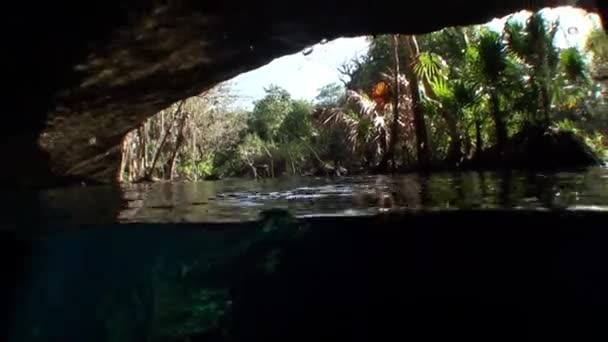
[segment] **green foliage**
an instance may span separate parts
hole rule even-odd
[[[329,107],[338,105],[340,101],[344,98],[345,94],[345,90],[344,86],[337,83],[331,83],[324,86],[318,90],[318,94],[315,99],[315,105],[321,107]]]
[[[233,171],[237,174],[243,174],[244,169],[255,177],[274,177],[284,173],[302,174],[311,156],[311,139],[316,134],[312,122],[313,104],[302,100],[294,100],[282,89],[270,86],[267,90],[268,95],[257,103],[255,108],[250,117],[256,119],[250,122],[254,132],[246,136],[238,147],[238,157],[241,165]],[[261,122],[262,118],[273,118],[268,122]],[[258,171],[262,171],[261,175]]]
[[[286,90],[274,85],[265,88],[266,95],[264,98],[256,102],[254,109],[250,114],[248,121],[248,125],[250,130],[264,140],[270,140],[274,139],[284,119],[292,109],[292,102],[290,94]]]
[[[469,43],[469,37],[472,33],[472,28],[460,27],[451,27],[424,35],[417,36],[418,41],[421,51],[427,51],[442,57],[452,68],[462,63],[465,51]]]
[[[527,38],[525,32],[525,28],[524,24],[518,21],[514,21],[510,20],[505,23],[504,32],[509,46],[511,50],[516,54],[520,56],[528,56],[532,54],[532,45],[528,43]]]
[[[588,135],[584,135],[583,138],[586,144],[592,148],[598,156],[604,160],[608,160],[608,142],[604,134],[598,133]]]
[[[601,28],[597,28],[588,35],[585,45],[585,49],[593,54],[593,60],[594,64],[604,64],[608,63],[608,36],[605,31],[605,30]]]
[[[417,150],[416,138],[423,131],[414,129],[414,117],[425,120],[434,162],[455,165],[496,145],[504,144],[510,136],[529,126],[557,126],[563,129],[576,129],[597,147],[604,146],[599,127],[602,99],[598,96],[601,85],[592,78],[588,57],[575,48],[561,50],[553,46],[559,23],[547,21],[541,13],[535,13],[523,21],[508,20],[502,32],[496,32],[483,26],[449,28],[423,35],[402,37],[397,46],[400,74],[395,75],[395,41],[391,35],[370,36],[368,52],[339,67],[344,85],[333,83],[320,88],[314,102],[293,99],[287,91],[273,84],[265,88],[266,96],[255,103],[253,111],[246,113],[226,109],[229,91],[220,89],[186,101],[180,111],[177,104],[164,111],[164,121],[156,119],[137,134],[139,145],[130,146],[132,153],[145,150],[144,163],[137,163],[137,158],[131,158],[132,168],[150,164],[151,156],[160,151],[155,173],[165,177],[173,155],[178,167],[178,177],[193,180],[213,176],[234,176],[277,177],[284,174],[306,174],[331,171],[342,167],[370,170],[384,162],[390,148],[395,164],[406,169],[415,165]],[[608,63],[608,41],[602,29],[591,34],[587,42],[587,49],[593,52],[594,78],[602,72],[596,63]],[[381,80],[388,86],[385,93],[372,96],[373,87]],[[420,93],[421,103],[411,96],[415,84]],[[164,148],[157,147],[167,132],[169,137]],[[567,117],[571,122],[559,121]]]
[[[579,50],[575,48],[569,48],[564,50],[561,54],[560,59],[560,63],[566,78],[568,81],[575,82],[582,80],[586,82],[588,73],[587,66],[583,56]]]
[[[479,63],[482,80],[485,82],[486,86],[496,88],[498,87],[507,68],[509,62],[508,61],[507,48],[499,34],[490,30],[485,29],[480,31],[479,39],[476,45],[478,62]]]
[[[254,161],[260,159],[264,159],[266,154],[266,150],[273,147],[272,143],[268,143],[261,138],[255,133],[252,133],[247,135],[239,145],[238,148],[239,154],[241,158],[246,161]]]
[[[368,38],[370,43],[368,52],[365,55],[355,58],[341,67],[339,71],[345,78],[346,88],[351,90],[368,92],[378,82],[383,79],[381,75],[391,68],[393,63],[392,48],[392,40],[390,36],[385,35]],[[401,60],[405,60],[404,52],[400,53]]]
[[[566,119],[564,119],[564,120],[556,122],[554,125],[558,130],[562,131],[566,131],[576,133],[578,133],[578,129],[577,129],[575,124],[572,120]]]
[[[603,133],[594,130],[590,130],[579,123],[569,119],[564,119],[554,123],[553,126],[556,129],[562,131],[571,132],[581,137],[590,148],[594,150],[597,155],[604,159],[608,159],[608,141]]]
[[[580,51],[575,48],[570,48],[562,51],[560,57],[560,64],[558,69],[559,73],[554,82],[554,91],[552,95],[552,102],[557,110],[573,110],[583,105],[588,92],[592,85],[589,68],[586,61]]]
[[[144,122],[139,129],[128,134],[123,141],[123,154],[121,178],[124,181],[133,181],[152,178],[165,179],[172,179],[176,178],[192,180],[198,180],[217,173],[215,159],[220,152],[231,150],[242,138],[247,127],[244,113],[230,107],[233,97],[230,87],[224,83],[201,94],[178,102]]]
[[[481,104],[483,100],[481,91],[478,84],[473,82],[468,82],[464,80],[457,79],[450,83],[452,86],[452,92],[454,99],[455,103],[463,109],[473,109]]]
[[[530,16],[525,24],[511,21],[506,24],[505,29],[505,33],[511,50],[528,65],[537,68],[537,72],[543,72],[545,67],[552,71],[557,66],[559,58],[559,51],[553,46],[559,23],[557,22],[548,23],[541,13],[537,12]]]
[[[183,162],[180,166],[180,170],[184,177],[188,179],[204,178],[213,175],[215,171],[214,160],[215,154],[207,154],[206,156],[202,156],[197,160],[188,160]]]
[[[449,70],[445,61],[437,54],[426,52],[422,52],[418,57],[413,69],[415,73],[419,78],[431,83],[434,91],[439,96],[438,92],[445,92],[447,86],[445,82],[448,78],[448,74]]]
[[[424,93],[422,105],[428,119],[434,155],[444,155],[448,149],[446,144],[453,144],[456,140],[469,141],[467,149],[471,149],[470,141],[482,139],[491,142],[506,141],[509,136],[530,125],[548,126],[556,112],[567,110],[581,110],[590,100],[588,93],[591,88],[588,63],[582,53],[575,48],[560,50],[553,46],[559,23],[547,21],[539,11],[523,21],[508,20],[503,32],[496,32],[482,26],[463,28],[449,28],[416,37],[422,52],[415,59],[413,68]],[[368,54],[358,58],[341,71],[351,79],[345,85],[363,96],[367,94],[374,83],[382,79],[392,82],[392,77],[382,78],[392,70],[392,58],[393,46],[389,35],[371,38]],[[341,108],[352,111],[338,110],[324,112],[323,121],[326,125],[333,122],[332,129],[340,129],[350,142],[351,150],[365,150],[356,144],[369,130],[364,117],[349,115],[360,110],[344,103]],[[587,45],[601,46],[605,35],[602,31]],[[404,148],[412,144],[412,135],[404,132]],[[387,111],[376,113],[383,117],[384,122],[390,122],[391,112]],[[376,134],[371,140],[377,142],[380,135]],[[473,155],[469,150],[463,152],[469,156]],[[407,116],[405,106],[401,115]],[[400,58],[404,71],[404,59]]]
[[[368,165],[373,164],[379,155],[382,135],[387,133],[387,119],[383,116],[378,116],[375,104],[367,94],[349,90],[344,105],[337,107],[319,110],[317,119],[320,125],[320,132],[327,137],[320,146],[326,159],[332,160],[336,164],[353,164],[353,160],[359,160]],[[388,108],[382,113],[388,115],[390,108]]]
[[[311,160],[313,160],[314,156],[311,151],[311,145],[304,139],[300,140],[293,140],[280,145],[278,149],[275,153],[275,158],[277,161],[278,170],[286,174],[300,175],[308,173],[312,166]]]
[[[561,51],[553,45],[559,26],[559,22],[547,22],[540,12],[529,17],[525,24],[510,22],[506,25],[505,34],[509,43],[509,49],[519,61],[519,66],[529,79],[517,87],[524,90],[522,98],[529,104],[527,108],[519,106],[520,110],[525,111],[528,119],[531,123],[548,126],[556,109],[566,108],[571,109],[578,106],[583,100],[585,90],[581,91],[581,87],[588,87],[588,69],[586,60],[576,48],[571,48]],[[521,105],[525,101],[520,101]]]
[[[288,142],[293,140],[306,139],[313,135],[312,119],[311,114],[312,116],[313,107],[311,103],[303,100],[292,101],[291,109],[284,118],[277,132],[277,138],[279,141]]]

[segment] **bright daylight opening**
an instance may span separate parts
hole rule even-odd
[[[318,44],[302,52],[276,59],[264,67],[238,76],[198,96],[180,101],[152,118],[125,139],[121,179],[128,182],[142,180],[196,180],[234,177],[273,178],[288,175],[347,175],[432,169],[482,168],[497,166],[504,162],[514,165],[526,162],[521,154],[510,151],[519,148],[517,140],[526,140],[534,131],[551,129],[572,132],[584,139],[586,147],[601,158],[605,157],[606,143],[602,129],[605,87],[601,81],[606,58],[606,41],[597,15],[568,7],[544,10],[538,13],[521,12],[477,26],[452,28],[421,35],[383,35],[375,37],[342,38]],[[572,153],[583,153],[582,147]]]

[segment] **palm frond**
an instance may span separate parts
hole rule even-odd
[[[423,78],[429,81],[433,81],[439,78],[446,78],[445,71],[447,68],[445,61],[438,55],[433,53],[425,52],[419,55],[414,65],[413,69],[416,74],[419,78]]]
[[[347,98],[349,101],[357,106],[361,115],[369,117],[373,115],[376,109],[376,103],[366,94],[362,92],[358,92],[351,90],[347,90]]]
[[[371,145],[377,144],[381,131],[386,131],[386,123],[384,118],[376,113],[376,104],[366,93],[349,90],[346,95],[349,102],[352,106],[351,108],[340,107],[332,108],[323,108],[316,111],[313,115],[323,130],[338,132],[344,137],[349,149],[353,151],[363,151],[370,148]]]
[[[504,31],[505,37],[508,45],[511,51],[519,58],[524,62],[528,62],[527,58],[531,55],[530,49],[525,32],[525,28],[523,24],[519,22],[510,20],[505,24]]]
[[[454,98],[456,102],[460,107],[466,108],[473,107],[477,105],[481,102],[483,96],[480,85],[477,83],[469,83],[462,80],[455,80],[452,85],[452,90]]]
[[[579,80],[586,81],[588,73],[587,70],[587,65],[582,55],[578,49],[573,47],[564,50],[561,52],[560,61],[560,66],[564,72],[567,79],[573,82]]]
[[[506,46],[498,33],[488,30],[486,30],[480,34],[478,45],[478,53],[482,74],[491,84],[497,84],[500,78],[507,67],[508,62],[507,60],[508,56],[506,52]]]

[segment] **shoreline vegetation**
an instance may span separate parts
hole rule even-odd
[[[573,169],[602,164],[608,155],[608,104],[605,100],[608,63],[608,39],[602,28],[588,35],[584,50],[556,47],[554,43],[560,23],[549,21],[539,11],[522,20],[508,19],[502,32],[493,31],[484,26],[454,27],[423,35],[385,35],[369,37],[369,51],[341,66],[342,82],[324,86],[313,101],[293,99],[287,91],[275,85],[265,87],[266,96],[258,101],[251,112],[230,107],[237,96],[227,83],[221,84],[201,95],[179,101],[145,122],[123,140],[119,181],[126,182],[219,179],[229,177],[273,178],[288,175],[341,176],[345,175],[443,171],[516,169],[547,170]]]

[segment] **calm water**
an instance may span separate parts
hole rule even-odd
[[[108,222],[114,220],[122,222],[162,223],[189,222],[236,222],[256,219],[261,211],[272,208],[282,208],[299,217],[330,215],[345,216],[374,214],[380,212],[396,210],[511,209],[577,209],[608,210],[608,168],[594,168],[581,172],[545,173],[524,173],[520,172],[439,174],[424,176],[413,174],[393,176],[369,176],[338,178],[296,178],[256,181],[244,179],[233,179],[192,183],[166,183],[125,185],[120,189],[108,187],[90,187],[53,190],[41,194],[37,204],[50,221],[85,223]]]

